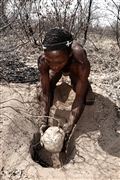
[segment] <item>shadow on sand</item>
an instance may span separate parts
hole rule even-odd
[[[90,106],[86,106],[82,115],[75,128],[71,138],[70,141],[68,148],[69,149],[68,154],[68,163],[72,158],[73,160],[78,150],[77,150],[75,145],[76,143],[79,147],[80,145],[81,144],[77,144],[77,139],[79,139],[83,134],[87,137],[89,138],[96,143],[96,139],[101,148],[107,153],[113,156],[119,157],[120,159],[120,133],[117,132],[118,128],[117,125],[118,119],[116,110],[115,106],[116,107],[114,103],[109,100],[109,99],[98,94],[94,94],[96,95],[96,100],[94,105]],[[92,138],[91,134],[95,134],[95,132],[99,132],[97,136],[96,134],[96,138]]]
[[[3,81],[10,83],[10,82],[13,83],[28,83],[32,84],[36,82],[38,79],[38,68],[31,67],[27,66],[25,62],[20,62],[19,58],[18,57],[14,55],[13,57],[9,58],[6,60],[1,60],[0,62],[1,66],[0,77],[0,81],[5,82]],[[37,65],[37,60],[36,63]]]

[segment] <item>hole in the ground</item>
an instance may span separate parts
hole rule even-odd
[[[33,160],[34,161],[43,167],[47,167],[46,168],[50,167],[59,168],[63,166],[65,164],[66,164],[67,161],[66,160],[67,158],[65,157],[67,157],[65,153],[63,152],[54,154],[50,152],[49,152],[44,148],[40,145],[40,133],[35,133],[33,136],[33,138],[31,142],[30,143],[30,151],[31,157]]]

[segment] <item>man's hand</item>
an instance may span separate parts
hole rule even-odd
[[[68,144],[71,133],[73,128],[73,124],[67,123],[65,123],[63,127],[64,133],[65,131],[65,136],[64,143],[62,151],[65,152],[67,149]]]

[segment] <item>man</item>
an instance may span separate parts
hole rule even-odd
[[[73,39],[72,35],[68,32],[62,29],[56,28],[49,30],[46,34],[43,43],[43,50],[44,50],[43,54],[39,57],[38,62],[38,66],[40,73],[40,79],[42,87],[43,95],[43,100],[45,104],[44,111],[44,116],[47,116],[42,120],[42,124],[40,128],[40,132],[42,135],[47,128],[48,126],[48,119],[50,108],[52,104],[54,95],[54,91],[56,86],[56,84],[64,73],[68,74],[71,80],[71,84],[76,94],[75,98],[73,102],[68,122],[62,127],[66,134],[67,135],[69,136],[75,124],[76,124],[80,117],[83,111],[86,104],[93,104],[94,102],[94,95],[92,91],[91,87],[88,81],[88,77],[90,72],[90,64],[87,58],[86,52],[85,51],[79,43],[73,41]]]

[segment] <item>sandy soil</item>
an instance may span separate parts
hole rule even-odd
[[[60,169],[48,168],[43,168],[38,164],[32,161],[29,151],[30,140],[31,140],[33,135],[37,130],[39,126],[39,118],[41,106],[38,104],[36,96],[36,89],[35,85],[24,85],[20,84],[16,86],[15,84],[10,84],[8,85],[1,85],[1,90],[4,95],[2,95],[2,113],[1,113],[3,122],[2,133],[2,162],[1,166],[2,180],[12,179],[10,180],[24,179],[22,180],[29,179],[31,180],[36,179],[77,179],[120,179],[120,136],[118,128],[116,133],[116,125],[119,121],[116,115],[115,104],[108,99],[109,98],[104,97],[96,92],[96,100],[94,105],[90,106],[86,106],[85,110],[81,118],[76,127],[73,135],[71,139],[70,150],[69,162]],[[57,100],[52,109],[52,114],[55,114],[55,118],[67,118],[70,108],[74,93],[71,91],[68,99],[65,105]],[[56,91],[56,98],[60,100],[58,95],[60,91],[58,87],[58,91]]]
[[[40,124],[40,115],[42,115],[42,101],[40,104],[37,99],[37,95],[36,84],[29,84],[28,81],[29,75],[26,76],[26,81],[19,83],[23,75],[18,73],[19,81],[17,81],[17,72],[15,75],[11,74],[11,80],[7,79],[9,83],[6,83],[6,79],[9,71],[5,71],[3,74],[3,79],[0,86],[0,92],[1,102],[0,113],[1,117],[0,122],[0,135],[1,139],[0,144],[0,166],[1,172],[0,176],[1,180],[53,180],[53,179],[57,180],[61,179],[66,180],[81,179],[85,180],[87,179],[94,180],[98,179],[103,180],[109,179],[116,180],[120,179],[120,114],[119,110],[120,106],[120,78],[119,73],[120,67],[119,60],[119,52],[113,43],[107,41],[109,44],[109,48],[104,49],[103,47],[107,47],[104,40],[104,42],[98,44],[99,48],[99,52],[96,53],[92,48],[88,47],[88,56],[91,60],[92,69],[91,70],[91,74],[89,79],[91,82],[93,90],[96,96],[95,104],[91,106],[86,106],[83,114],[76,126],[69,145],[69,160],[67,164],[62,167],[57,169],[51,168],[45,168],[34,162],[31,158],[29,151],[30,141],[32,140],[33,134],[37,131]],[[54,104],[51,110],[51,116],[65,121],[68,118],[72,102],[74,98],[74,91],[67,91],[66,85],[61,92],[61,86],[58,86],[55,97]],[[69,92],[69,96],[65,103],[62,102],[67,92]],[[29,67],[26,62],[25,68],[27,68],[27,72],[33,66]],[[2,55],[2,57],[5,61],[7,55]],[[5,66],[9,69],[12,66]],[[114,47],[114,51],[110,50]],[[20,72],[21,73],[24,68],[22,68]],[[69,83],[69,80],[65,81]],[[12,61],[11,57],[10,61]]]

